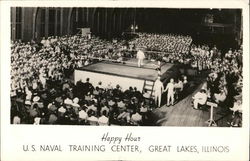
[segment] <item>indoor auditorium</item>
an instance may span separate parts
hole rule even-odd
[[[175,8],[139,8],[57,7],[11,7],[11,26],[10,63],[11,67],[10,76],[10,124],[52,125],[105,126],[151,126],[204,127],[242,127],[242,97],[243,77],[242,73],[243,63],[243,50],[242,41],[243,37],[242,16],[242,9],[234,9],[207,8],[199,9]]]

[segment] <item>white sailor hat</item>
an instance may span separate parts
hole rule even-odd
[[[33,99],[33,102],[37,102],[41,99],[40,98],[39,96],[35,96]]]

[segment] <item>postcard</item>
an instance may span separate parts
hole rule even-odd
[[[249,5],[247,1],[230,0],[226,1],[213,0],[209,1],[182,0],[146,1],[132,0],[98,1],[1,1],[1,130],[1,160],[5,161],[26,160],[71,160],[200,160],[249,161],[249,33]]]

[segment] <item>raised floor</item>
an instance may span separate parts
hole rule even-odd
[[[130,59],[123,64],[123,63],[116,63],[104,61],[105,62],[100,62],[86,66],[80,69],[87,71],[102,73],[128,77],[131,78],[141,79],[146,80],[155,81],[158,75],[158,73],[155,69],[157,68],[157,62],[152,62],[148,60],[144,60],[144,64],[141,68],[137,67],[137,60],[135,59]],[[173,68],[173,64],[169,63],[164,63],[161,67],[162,73],[164,73],[170,69],[172,66]]]

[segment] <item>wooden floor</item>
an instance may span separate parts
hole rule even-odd
[[[190,127],[205,127],[209,125],[205,122],[209,119],[210,115],[210,109],[206,110],[208,111],[202,110],[196,110],[192,108],[192,96],[201,89],[203,83],[199,82],[201,84],[194,84],[193,87],[191,85],[190,89],[192,90],[188,96],[181,100],[173,106],[166,107],[168,106],[164,105],[160,108],[155,109],[153,112],[158,118],[156,124],[159,126],[178,126],[183,127],[181,126]],[[219,109],[214,109],[214,119],[219,127],[229,127],[228,123],[227,123],[230,119],[230,114],[222,115],[217,114],[217,113]],[[162,99],[163,103],[166,104],[166,99]]]

